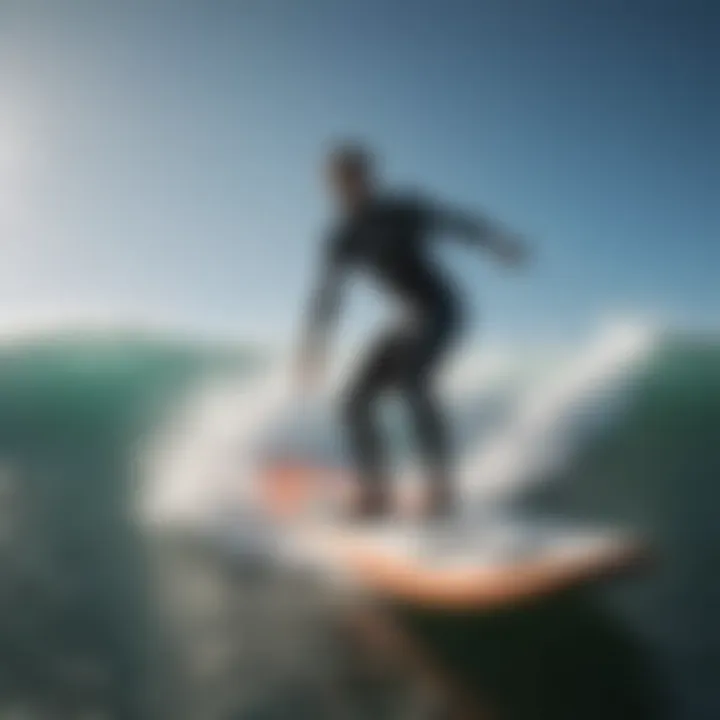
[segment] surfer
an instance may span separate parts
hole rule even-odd
[[[361,146],[347,144],[330,152],[326,169],[331,193],[339,208],[341,218],[326,240],[320,278],[313,296],[299,356],[299,379],[304,385],[313,385],[320,379],[324,366],[329,332],[337,316],[343,282],[350,270],[361,270],[373,276],[405,309],[401,323],[385,332],[372,347],[347,393],[343,413],[359,478],[357,513],[359,517],[375,517],[389,509],[388,481],[377,414],[378,400],[390,390],[399,393],[408,404],[428,477],[427,511],[433,515],[444,515],[453,509],[449,446],[444,419],[433,389],[434,376],[449,347],[459,336],[462,325],[462,305],[452,283],[431,258],[428,245],[433,238],[453,236],[490,251],[499,260],[509,265],[520,264],[526,255],[521,239],[485,217],[468,215],[420,197],[388,192],[381,186],[371,153]]]

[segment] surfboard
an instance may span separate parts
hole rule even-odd
[[[460,610],[487,610],[546,596],[606,578],[637,567],[646,554],[643,542],[620,529],[571,526],[558,520],[554,521],[506,517],[491,524],[468,527],[449,522],[429,527],[378,525],[364,528],[334,527],[312,527],[298,532],[298,542],[307,557],[314,557],[332,571],[361,588],[379,596],[423,606]]]
[[[649,558],[647,542],[635,533],[620,527],[601,527],[554,518],[539,518],[487,511],[480,518],[462,514],[456,519],[425,522],[411,512],[416,497],[398,498],[398,506],[406,510],[380,522],[358,524],[345,522],[337,511],[347,499],[352,486],[344,474],[327,468],[276,466],[260,477],[260,505],[275,524],[273,556],[322,571],[329,580],[381,598],[432,608],[452,610],[489,610],[545,597],[637,569]]]

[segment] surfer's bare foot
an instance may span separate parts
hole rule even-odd
[[[389,514],[390,509],[389,494],[384,488],[370,488],[364,487],[359,489],[352,503],[350,513],[352,519],[359,520],[369,520],[378,519]]]
[[[444,519],[454,515],[455,509],[455,499],[452,491],[448,484],[444,483],[433,485],[428,492],[424,504],[424,516],[428,519]]]

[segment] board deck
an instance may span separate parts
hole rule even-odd
[[[383,529],[329,528],[310,527],[298,531],[298,545],[305,548],[306,557],[312,556],[324,563],[327,569],[341,574],[371,593],[415,604],[456,609],[489,609],[548,595],[632,569],[644,559],[646,552],[642,543],[626,533],[613,529],[570,528],[559,523],[542,523],[541,529],[529,519],[512,521],[506,518],[491,528],[477,528],[473,533],[448,523],[444,527]]]
[[[319,494],[345,493],[344,479],[331,471],[321,472],[310,468],[286,469],[268,476],[261,504],[275,522],[281,537],[274,550],[295,563],[307,563],[327,574],[329,579],[339,580],[374,595],[425,606],[452,609],[490,609],[539,598],[634,569],[648,557],[646,544],[632,533],[615,527],[593,527],[546,519],[511,517],[488,513],[482,518],[465,516],[451,521],[425,523],[408,514],[371,524],[349,524],[332,513],[314,514]]]
[[[344,509],[352,504],[357,488],[349,472],[339,468],[284,463],[269,466],[261,471],[257,480],[256,497],[262,510],[271,517],[281,522],[292,521],[319,513],[328,516],[344,514]],[[406,517],[416,516],[422,507],[423,495],[416,486],[394,486],[391,502],[395,514]]]

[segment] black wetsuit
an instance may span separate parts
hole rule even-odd
[[[440,210],[424,201],[406,197],[387,197],[373,200],[331,234],[325,253],[323,278],[312,311],[310,336],[325,328],[337,309],[339,284],[349,270],[363,271],[371,275],[408,308],[407,322],[385,333],[373,346],[348,392],[344,414],[355,458],[364,480],[375,485],[384,481],[384,462],[376,415],[377,399],[388,390],[400,392],[409,405],[421,451],[435,482],[447,482],[448,443],[442,414],[433,394],[432,384],[433,372],[459,330],[460,303],[452,286],[431,258],[427,244],[443,230],[474,238],[485,228],[476,221]]]

